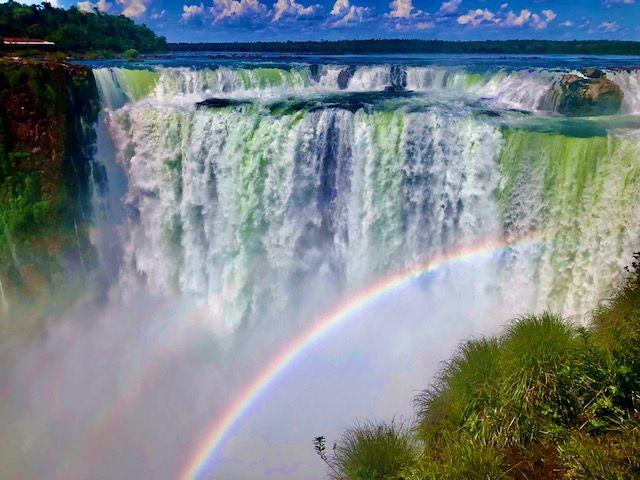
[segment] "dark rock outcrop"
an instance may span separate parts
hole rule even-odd
[[[249,101],[238,100],[221,98],[211,98],[197,103],[196,106],[198,108],[222,108],[238,106],[242,105],[251,104],[251,102]]]
[[[385,87],[385,91],[392,93],[405,92],[407,85],[407,73],[405,68],[397,65],[390,66],[390,84]]]
[[[590,68],[582,70],[583,76],[574,74],[566,75],[561,80],[557,109],[559,113],[569,116],[588,116],[611,115],[618,113],[623,102],[623,92],[617,84],[606,78],[606,74],[598,69]]]
[[[337,80],[339,90],[340,89],[347,89],[349,82],[355,73],[357,67],[353,66],[344,67],[339,73]]]

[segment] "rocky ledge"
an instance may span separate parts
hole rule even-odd
[[[563,77],[560,83],[560,95],[557,109],[559,113],[569,116],[588,116],[611,115],[619,113],[623,99],[623,93],[618,85],[606,77],[606,73],[601,70],[593,68],[580,70],[580,74],[570,74]]]

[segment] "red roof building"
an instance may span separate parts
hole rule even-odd
[[[38,39],[23,38],[11,37],[5,37],[1,40],[3,45],[26,46],[49,46],[54,45],[54,42]]]

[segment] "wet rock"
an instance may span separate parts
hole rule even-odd
[[[568,116],[588,116],[611,115],[618,113],[622,104],[623,92],[617,84],[606,78],[605,73],[597,69],[585,69],[583,72],[585,76],[571,74],[563,77],[560,83],[560,98],[558,104],[558,112]]]
[[[588,78],[595,79],[599,79],[607,77],[605,72],[601,70],[596,68],[591,67],[589,68],[581,69],[580,72],[585,76]]]
[[[345,67],[339,72],[337,82],[339,88],[345,90],[348,86],[349,82],[355,73],[357,67],[353,66]]]
[[[310,78],[314,80],[315,81],[319,81],[321,76],[321,65],[317,64],[311,64],[309,67]]]
[[[248,101],[230,99],[218,98],[211,98],[200,102],[196,104],[197,108],[223,108],[248,104],[252,103]]]
[[[390,85],[385,88],[385,91],[395,93],[405,91],[407,86],[407,73],[404,67],[395,65],[390,67]]]
[[[390,85],[385,87],[384,91],[388,93],[397,93],[404,92],[405,90],[405,88],[401,86],[397,85]]]

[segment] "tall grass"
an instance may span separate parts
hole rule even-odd
[[[512,321],[498,337],[473,339],[461,345],[452,359],[443,364],[432,385],[415,398],[416,421],[411,433],[397,425],[357,425],[348,431],[337,445],[333,478],[346,480],[401,479],[407,480],[588,479],[624,480],[640,478],[640,254],[636,254],[626,281],[592,313],[589,327],[578,326],[550,313],[523,316]],[[416,445],[421,445],[422,454],[416,458]]]
[[[403,470],[415,466],[419,455],[418,447],[407,425],[403,422],[395,420],[389,423],[374,423],[368,422],[357,425],[347,430],[340,441],[336,444],[331,461],[332,467],[330,478],[349,480],[390,480],[398,478]]]

